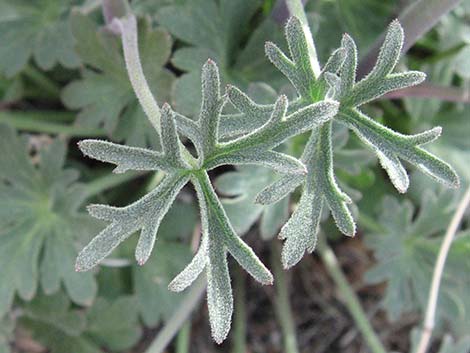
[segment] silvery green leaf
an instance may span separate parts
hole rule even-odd
[[[201,241],[198,249],[195,255],[191,261],[171,282],[168,286],[169,290],[177,292],[181,292],[193,283],[201,273],[207,265],[208,257],[208,245],[209,235],[205,231],[201,237]]]
[[[259,192],[255,198],[255,202],[260,204],[267,205],[274,203],[282,199],[288,194],[292,192],[305,180],[305,176],[299,175],[290,174],[288,175],[282,175],[281,178],[276,181]]]
[[[137,261],[142,264],[148,259],[154,243],[159,224],[167,212],[181,188],[185,185],[189,178],[188,176],[178,173],[174,173],[166,176],[154,190],[139,200],[128,206],[120,208],[113,208],[103,205],[93,206],[89,206],[90,214],[111,221],[111,223],[100,233],[82,250],[77,258],[76,265],[77,271],[86,271],[95,266],[123,241],[137,230],[142,230],[136,252]]]
[[[310,54],[308,46],[308,40],[305,36],[301,21],[297,17],[293,16],[288,21],[285,27],[285,34],[292,60],[296,68],[297,77],[301,86],[296,87],[302,97],[307,97],[311,96],[313,92],[311,90],[315,84],[316,76],[310,62]]]
[[[169,160],[167,160],[164,154],[154,151],[142,148],[134,147],[130,147],[100,140],[93,140],[83,140],[79,142],[79,148],[86,156],[105,162],[116,164],[117,166],[114,170],[115,173],[123,173],[129,170],[162,170],[168,172],[175,171],[176,166]]]
[[[306,250],[310,248],[313,252],[313,247],[310,246],[311,242],[315,242],[317,235],[323,203],[320,192],[310,192],[304,191],[298,204],[296,209],[289,220],[282,228],[278,238],[285,239],[281,255],[281,258],[284,268],[288,269],[298,263],[303,256]]]
[[[440,129],[433,129],[416,136],[407,136],[397,133],[390,129],[374,121],[357,110],[350,109],[341,113],[341,117],[346,124],[368,145],[376,151],[383,166],[386,170],[398,191],[403,192],[407,190],[408,184],[407,175],[398,157],[410,162],[422,171],[435,179],[441,183],[450,187],[458,187],[459,183],[459,179],[456,173],[449,165],[432,154],[419,147],[420,142],[425,143],[432,141],[440,133]]]
[[[208,178],[207,174],[202,174],[192,181],[195,185],[200,205],[203,222],[207,222],[209,238],[209,245],[211,241],[211,237],[217,236],[223,238],[223,243],[228,251],[246,271],[258,281],[263,284],[272,284],[273,278],[268,269],[261,262],[250,247],[235,233],[223,208]]]
[[[306,174],[307,170],[303,163],[295,158],[290,156],[289,155],[274,151],[267,151],[263,152],[259,152],[255,154],[245,154],[245,152],[236,153],[232,153],[226,156],[222,156],[206,166],[208,168],[214,168],[220,165],[242,165],[246,164],[257,165],[269,168],[280,173],[297,174]]]
[[[216,65],[212,60],[208,60],[204,65],[202,69],[201,79],[202,87],[202,104],[198,122],[201,136],[202,152],[204,158],[212,153],[216,146],[218,141],[218,132],[219,120],[225,100],[220,94],[220,81],[218,69]]]

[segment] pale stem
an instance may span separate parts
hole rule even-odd
[[[122,42],[126,66],[129,78],[135,93],[145,113],[153,127],[160,133],[160,120],[161,114],[160,109],[150,89],[144,74],[139,54],[137,28],[137,22],[134,15],[129,15],[123,18],[113,20],[112,26],[116,26],[121,31]]]
[[[435,316],[437,305],[439,291],[446,259],[450,249],[451,245],[460,223],[463,217],[464,213],[470,202],[470,185],[466,191],[456,210],[454,215],[446,231],[438,256],[434,270],[429,296],[422,332],[416,353],[424,353],[427,351],[434,327],[435,323]]]

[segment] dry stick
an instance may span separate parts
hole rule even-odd
[[[398,18],[404,30],[405,36],[404,44],[402,49],[402,53],[407,52],[410,47],[414,45],[419,38],[430,30],[440,19],[443,16],[456,7],[462,0],[419,0],[414,2],[404,9]],[[358,69],[358,77],[360,78],[366,75],[368,71],[372,68],[376,59],[381,45],[385,36],[385,31],[376,41],[367,55],[360,61]]]
[[[435,321],[435,316],[440,285],[446,260],[449,251],[454,237],[460,223],[463,217],[464,213],[470,202],[470,185],[466,191],[446,231],[446,233],[440,249],[434,270],[425,318],[422,332],[416,353],[425,353],[428,347],[434,327]]]

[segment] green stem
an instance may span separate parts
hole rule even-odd
[[[162,328],[145,353],[160,353],[164,352],[166,348],[181,327],[201,300],[206,287],[206,280],[205,276],[200,276],[195,282],[186,296],[182,301],[170,319],[166,323],[164,327]]]
[[[371,352],[376,353],[386,353],[386,350],[373,329],[366,314],[363,309],[359,300],[354,291],[349,284],[343,272],[333,251],[327,244],[323,237],[319,237],[318,245],[317,248],[321,258],[328,272],[339,289],[339,291],[349,312],[363,336]]]
[[[234,323],[233,346],[232,353],[247,353],[246,340],[246,323],[247,319],[246,314],[246,302],[245,283],[245,279],[243,271],[237,266],[235,273],[235,308]]]
[[[48,77],[42,72],[32,66],[28,66],[23,70],[23,74],[40,88],[42,89],[42,91],[52,98],[58,98],[60,95],[60,87],[52,80]]]
[[[280,260],[281,256],[280,244],[276,241],[271,242],[272,258],[272,267],[275,279],[276,295],[274,299],[277,316],[282,330],[284,345],[284,353],[298,353],[299,351],[296,336],[296,330],[289,298],[287,273],[282,269]]]
[[[176,345],[175,352],[178,353],[189,353],[190,336],[191,330],[191,321],[189,318],[183,325],[180,330],[177,336],[176,341]]]
[[[302,22],[302,26],[305,34],[308,46],[309,55],[311,66],[316,77],[320,76],[320,65],[318,60],[315,46],[313,41],[313,37],[310,29],[305,11],[304,6],[301,0],[285,0],[289,11],[292,16],[296,16]]]
[[[130,171],[122,174],[114,174],[110,173],[102,177],[96,179],[86,185],[86,197],[89,198],[98,194],[106,190],[110,189],[119,185],[127,182],[145,174],[145,172]]]
[[[63,134],[76,137],[97,137],[106,135],[105,131],[101,129],[96,129],[70,125],[46,121],[40,118],[37,118],[35,113],[15,112],[0,112],[0,122],[6,123],[17,129],[22,130],[40,133],[57,134]]]

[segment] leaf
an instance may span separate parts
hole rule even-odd
[[[42,70],[50,70],[58,63],[67,68],[75,68],[81,63],[73,48],[74,40],[72,36],[68,20],[73,1],[69,0],[64,1],[46,0],[38,2],[32,2],[25,0],[20,0],[10,4],[12,12],[11,16],[0,17],[0,53],[0,69],[7,77],[11,77],[23,70],[31,57],[34,57],[36,63]]]
[[[268,42],[265,47],[266,54],[270,60],[290,81],[297,91],[298,97],[293,103],[297,108],[326,99],[334,99],[340,102],[338,114],[332,120],[343,124],[355,132],[362,141],[375,152],[395,187],[401,192],[406,192],[409,183],[408,175],[399,158],[406,160],[436,180],[450,187],[458,187],[459,179],[454,170],[446,163],[419,146],[436,140],[441,131],[439,127],[413,135],[402,135],[371,119],[359,111],[358,107],[391,91],[420,83],[424,80],[424,74],[412,71],[398,74],[392,72],[398,61],[403,41],[403,31],[398,21],[393,21],[388,29],[375,66],[365,78],[356,83],[357,53],[356,44],[350,36],[346,34],[342,38],[341,48],[333,52],[320,75],[316,78],[308,54],[308,42],[299,19],[292,16],[286,25],[286,39],[289,46],[290,58],[285,54],[275,44]],[[329,207],[339,231],[353,237],[356,229],[354,220],[348,205],[353,202],[339,187],[335,177],[333,161],[332,121],[321,121],[317,126],[312,126],[313,130],[302,156],[302,162],[306,165],[308,172],[298,208],[281,231],[280,237],[287,240],[282,254],[284,267],[291,267],[300,260],[304,252],[313,250],[324,203]],[[257,195],[260,202],[276,201],[299,185],[293,176],[286,176]]]
[[[146,326],[153,327],[159,323],[169,318],[179,304],[182,295],[174,293],[168,291],[167,287],[171,279],[182,270],[185,264],[191,260],[191,254],[188,246],[173,241],[161,240],[156,248],[154,253],[149,259],[145,266],[133,266],[133,283],[135,295],[138,302],[137,306],[140,314]],[[159,236],[164,236],[165,233],[159,232]],[[183,223],[180,219],[178,223]]]
[[[76,183],[78,174],[75,170],[63,169],[66,154],[65,143],[55,139],[50,146],[40,150],[38,167],[33,165],[28,154],[26,140],[18,135],[9,127],[0,125],[0,210],[0,264],[4,278],[9,279],[0,283],[0,313],[5,313],[11,306],[15,292],[25,301],[34,298],[39,282],[46,293],[56,293],[62,285],[72,300],[76,303],[90,306],[96,293],[96,283],[91,273],[83,276],[75,273],[73,264],[77,251],[77,243],[82,242],[95,232],[99,224],[78,210],[85,197],[85,191],[82,185]]]
[[[86,313],[70,307],[70,303],[65,295],[60,292],[52,296],[39,296],[25,306],[24,315],[20,320],[19,324],[32,332],[33,337],[45,346],[50,349],[51,353],[73,352],[80,353],[101,353],[102,345],[114,350],[121,350],[133,346],[141,336],[141,330],[138,323],[135,301],[132,297],[119,297],[111,303],[102,298],[98,298],[94,305]]]
[[[262,54],[263,43],[267,39],[276,39],[281,36],[281,32],[277,24],[269,18],[261,22],[256,28],[251,31],[251,36],[247,39],[244,29],[250,28],[250,22],[260,5],[260,0],[250,1],[239,0],[231,1],[198,0],[188,1],[183,4],[165,7],[159,10],[157,17],[160,24],[167,29],[170,33],[189,46],[184,46],[175,51],[172,62],[176,67],[187,72],[177,80],[174,87],[175,105],[178,111],[186,115],[196,115],[201,96],[198,89],[199,81],[199,69],[209,57],[219,64],[223,84],[234,83],[246,88],[249,82],[260,81],[268,82],[278,88],[281,82],[279,74],[268,65]]]
[[[114,351],[122,351],[130,348],[140,339],[142,332],[138,320],[137,305],[136,298],[128,296],[122,296],[110,301],[103,298],[98,298],[94,304],[87,312],[87,320],[88,324],[85,332],[87,336],[91,337],[99,346],[105,346]]]
[[[378,222],[384,230],[379,233],[366,235],[366,245],[373,249],[377,264],[366,273],[366,282],[373,283],[387,281],[387,286],[382,306],[386,309],[392,320],[398,319],[401,314],[413,310],[425,310],[433,269],[442,240],[442,236],[455,210],[455,194],[441,191],[437,194],[427,190],[420,201],[421,207],[414,219],[415,208],[409,200],[401,202],[391,197],[385,197],[378,212],[379,216]],[[457,333],[464,333],[464,327],[468,327],[470,303],[465,294],[470,287],[467,274],[470,269],[470,263],[467,256],[470,243],[469,231],[464,231],[457,234],[450,251],[442,280],[436,317],[438,328],[445,323],[451,326],[453,331]]]
[[[216,179],[215,184],[218,191],[227,197],[221,199],[222,203],[231,223],[238,234],[245,234],[256,221],[260,218],[260,231],[263,239],[268,239],[273,237],[279,230],[281,226],[287,219],[288,211],[289,198],[285,198],[276,203],[267,206],[259,204],[255,204],[255,196],[267,185],[276,179],[275,174],[271,171],[261,168],[253,166],[238,167],[236,171],[225,173]]]
[[[140,106],[129,81],[118,38],[104,28],[100,28],[89,18],[76,12],[71,19],[71,24],[74,37],[76,41],[76,49],[81,59],[89,69],[85,70],[82,78],[68,84],[62,92],[62,100],[68,109],[79,109],[77,124],[92,127],[103,125],[113,139],[119,141],[125,140],[126,144],[141,147],[159,147],[159,141]],[[173,80],[173,75],[164,67],[170,55],[172,42],[168,33],[161,29],[152,29],[148,21],[143,20],[139,22],[139,44],[144,70],[149,84],[153,92],[158,92],[158,98],[164,101],[169,101],[170,97],[168,93]]]

